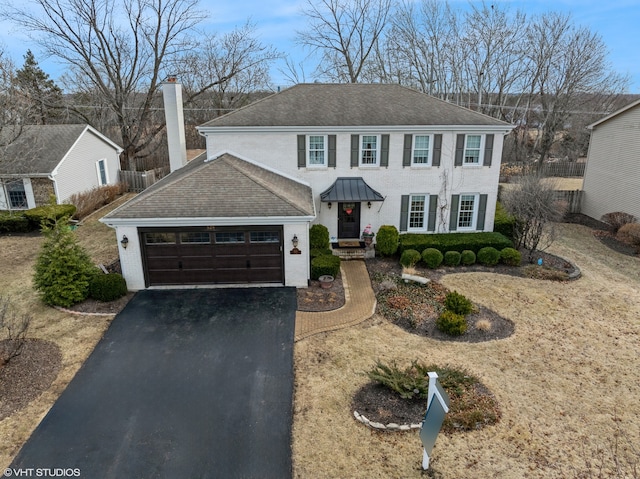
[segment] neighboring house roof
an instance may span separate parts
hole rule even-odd
[[[384,197],[379,193],[373,189],[360,177],[341,177],[336,179],[332,186],[320,194],[321,202],[344,202],[380,201],[384,201]]]
[[[108,223],[115,219],[161,218],[167,219],[180,218],[291,217],[315,216],[312,191],[308,185],[227,153],[216,158],[202,161],[202,156],[192,160],[185,166],[171,173],[119,208],[104,217],[103,222]]]
[[[0,150],[0,174],[34,176],[51,174],[72,148],[77,141],[86,131],[90,131],[112,146],[119,153],[123,149],[90,126],[85,124],[65,124],[63,125],[27,125],[23,126],[17,137],[5,147]],[[13,132],[3,128],[0,136],[5,137]]]
[[[421,125],[466,125],[512,127],[507,123],[496,119],[438,99],[418,91],[394,84],[299,84],[205,123],[199,128],[216,127],[247,127],[251,126],[266,127],[309,126],[398,126]]]
[[[639,105],[640,105],[640,99],[639,99],[610,114],[599,120],[587,126],[587,129],[592,129],[597,126],[623,113]]]

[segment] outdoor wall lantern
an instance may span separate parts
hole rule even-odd
[[[121,244],[124,249],[126,249],[128,245],[129,241],[126,235],[123,235],[123,237],[121,241]]]
[[[370,209],[372,205],[370,201],[366,203],[368,204],[367,205],[369,209]]]
[[[332,205],[332,203],[330,202],[328,202],[328,208],[331,209]]]
[[[296,248],[297,248],[299,242],[298,238],[296,234],[294,234],[292,241],[293,247]]]

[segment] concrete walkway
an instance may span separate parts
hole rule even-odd
[[[362,322],[374,314],[376,306],[376,300],[364,261],[358,260],[341,262],[341,273],[345,294],[345,305],[338,309],[324,312],[296,312],[295,329],[295,342],[319,333],[340,329],[352,326]]]

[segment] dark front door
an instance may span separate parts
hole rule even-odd
[[[360,202],[346,203],[338,203],[338,238],[342,239],[351,238],[359,238],[360,234]]]

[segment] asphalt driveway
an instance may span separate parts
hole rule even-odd
[[[114,321],[99,344],[14,460],[11,468],[76,469],[82,478],[291,478],[291,438],[293,375],[293,346],[296,294],[293,288],[158,290],[139,292]]]

